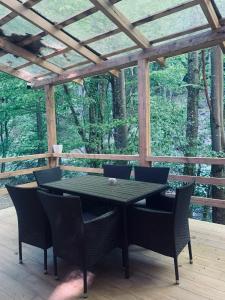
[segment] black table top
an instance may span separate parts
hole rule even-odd
[[[153,194],[158,193],[167,189],[169,185],[165,184],[160,184],[150,183],[138,181],[117,179],[117,185],[110,185],[107,177],[87,175],[88,176],[83,176],[66,179],[49,183],[42,185],[42,187],[46,188],[53,191],[61,191],[65,193],[82,196],[82,195],[89,196],[93,196],[98,198],[107,200],[121,204],[127,205],[135,202]]]

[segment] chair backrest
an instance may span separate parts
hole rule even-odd
[[[128,166],[124,165],[125,166],[119,165],[112,165],[106,164],[108,165],[103,165],[103,169],[104,171],[103,175],[106,177],[116,178],[121,179],[130,179],[131,172],[132,168],[132,166]]]
[[[39,187],[42,183],[43,184],[55,181],[61,180],[62,176],[62,172],[60,168],[61,167],[53,167],[55,168],[45,169],[47,170],[34,171],[33,173],[37,182],[37,183]]]
[[[66,259],[72,262],[76,262],[77,257],[81,257],[81,253],[82,249],[84,227],[83,224],[81,204],[80,198],[75,196],[65,196],[48,193],[43,191],[39,190],[38,195],[40,199],[46,213],[49,219],[50,225],[51,227],[54,252],[56,256]]]
[[[134,168],[135,176],[135,180],[140,181],[156,183],[161,184],[166,184],[168,179],[169,171],[170,169],[167,167],[147,167],[135,166]]]
[[[188,226],[189,209],[191,197],[194,191],[195,182],[192,183],[188,184],[176,189],[176,193],[174,209],[174,218],[175,232],[178,234],[183,231],[184,231],[186,226]]]
[[[44,248],[48,246],[51,240],[51,234],[50,225],[46,214],[44,210],[40,201],[37,196],[37,188],[28,188],[6,185],[6,187],[14,205],[16,210],[18,219],[19,235],[19,239],[23,242],[36,246]]]

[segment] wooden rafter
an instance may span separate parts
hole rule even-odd
[[[148,22],[150,22],[169,15],[197,5],[196,0],[191,0],[193,1],[188,1],[178,5],[161,11],[136,21],[131,24],[135,27],[142,25]],[[204,27],[202,26],[197,27],[190,30],[186,31],[179,32],[172,35],[161,38],[159,40],[154,40],[150,41],[151,44],[182,36],[183,35],[209,28],[209,25],[204,25]],[[75,22],[83,18],[88,15],[92,14],[97,11],[96,7],[92,8],[57,24],[60,28],[68,25],[73,18],[74,23]],[[99,41],[107,37],[109,37],[121,32],[121,28],[117,28],[110,31],[81,42],[84,46],[94,42]],[[19,44],[21,46],[26,45],[36,40],[37,40],[46,35],[46,32],[41,32],[36,35],[27,38]],[[119,50],[111,53],[106,54],[101,56],[102,59],[106,59],[114,55],[120,54],[127,51],[138,49],[138,46],[133,46],[128,48]],[[46,59],[68,52],[70,48],[66,47],[60,51],[56,51],[42,58]],[[71,68],[85,64],[89,63],[88,59],[87,61],[80,63],[72,65],[68,68]],[[27,63],[20,66],[19,69],[29,66],[32,63]],[[114,0],[110,2],[113,3],[119,2],[118,0]],[[2,51],[0,52],[0,56],[6,54]],[[63,69],[66,70],[67,68]]]
[[[75,15],[68,18],[67,19],[55,24],[56,27],[60,29],[73,23],[81,20],[82,19],[87,17],[97,12],[99,10],[95,6],[87,10]],[[109,1],[113,4],[120,2],[122,0],[111,0]]]
[[[206,25],[197,26],[197,27],[182,31],[176,33],[160,38],[156,39],[151,41],[152,44],[156,44],[162,42],[168,41],[168,40],[184,36],[185,35],[208,29],[210,28],[210,25],[208,24],[204,24]],[[129,52],[130,51],[137,50],[138,48],[138,46],[134,45],[136,46],[133,46],[115,51],[105,54],[100,57],[105,58],[113,57],[113,56]],[[82,62],[66,67],[68,68],[64,68],[65,71],[79,67],[89,63],[89,61],[87,60]],[[18,69],[25,67],[27,65],[21,65]],[[66,49],[65,50],[61,50],[60,53],[64,53]],[[54,56],[55,56],[53,52],[51,55]],[[49,73],[44,76],[50,75],[50,73]],[[35,77],[36,80],[39,77]]]
[[[71,24],[81,20],[86,17],[91,15],[97,12],[98,11],[96,7],[93,7],[89,9],[73,16],[58,23],[53,24],[59,29],[61,29]],[[47,35],[48,33],[44,31],[42,31],[42,32],[24,39],[20,44],[19,42],[19,46],[27,45]],[[3,25],[17,16],[17,14],[13,12],[11,12],[0,20],[0,26],[2,26]],[[42,0],[27,0],[29,1],[23,3],[28,7],[31,7],[41,1]],[[122,0],[111,0],[111,4],[112,2],[114,4],[119,2]],[[5,55],[4,51],[0,51],[0,56]]]
[[[220,28],[221,28],[220,21],[212,4],[211,0],[200,0],[200,4],[203,11],[210,25],[213,30]],[[222,42],[220,45],[220,46],[222,50],[224,54],[225,52],[225,42]]]
[[[32,53],[23,48],[12,43],[5,38],[0,37],[0,48],[1,48],[7,52],[24,58],[25,59],[30,61],[35,64],[44,68],[52,72],[57,74],[61,74],[63,71],[63,70],[55,65],[50,63],[47,61],[43,59],[38,57]]]
[[[0,72],[2,72],[6,73],[10,75],[12,75],[28,82],[32,81],[33,79],[32,75],[29,73],[23,70],[19,70],[12,68],[12,67],[0,64]]]
[[[138,29],[133,26],[130,22],[119,10],[114,7],[110,1],[106,0],[89,0],[100,10],[115,24],[131,39],[140,47],[143,49],[145,49],[149,47],[149,42],[146,38]],[[164,64],[164,59],[162,58],[158,58],[157,60],[160,64]]]
[[[150,15],[146,17],[131,23],[131,25],[135,27],[146,24],[146,23],[151,22],[164,17],[178,12],[197,5],[196,0],[192,0],[167,9],[163,10],[152,15]],[[91,38],[84,41],[82,41],[82,44],[86,45],[100,40],[108,37],[112,36],[121,32],[121,28],[117,28],[110,31]]]
[[[14,12],[11,12],[7,14],[7,15],[0,19],[0,26],[2,26],[10,21],[16,17],[18,15]],[[29,0],[25,2],[24,1],[24,5],[29,8],[40,2],[42,0]]]
[[[0,37],[0,48],[6,51],[7,52],[17,56],[19,56],[31,62],[31,63],[35,64],[52,72],[56,74],[61,74],[63,73],[63,69],[39,57],[38,57],[31,52],[30,52],[23,48],[12,43],[5,38]],[[75,80],[75,82],[79,83],[79,84],[83,82],[82,79],[77,79],[79,80]],[[17,73],[14,73],[15,77],[16,76],[15,74]]]
[[[69,51],[71,50],[69,48],[65,48],[61,50],[59,50],[57,51],[49,54],[43,57],[42,58],[46,60],[50,58],[54,57],[58,55],[64,54]],[[24,64],[19,66],[18,68],[17,66],[17,69],[21,69],[31,65],[32,63],[30,62],[28,62]],[[88,61],[87,59],[87,63],[91,63]],[[63,70],[65,70],[64,68]]]
[[[101,64],[90,66],[77,70],[73,70],[67,71],[53,79],[48,79],[36,81],[32,82],[34,87],[38,87],[42,86],[46,84],[59,84],[70,81],[73,79],[80,77],[82,78],[85,77],[104,73],[111,69],[116,67],[123,68],[131,66],[136,65],[138,60],[141,59],[147,58],[151,61],[155,61],[159,57],[170,57],[182,54],[189,52],[214,46],[219,44],[225,40],[225,26],[224,26],[214,31],[209,31],[179,39],[175,41],[171,41],[162,45],[157,46],[148,48],[144,51],[139,51],[136,53],[102,62]]]
[[[14,12],[18,15],[24,18],[36,26],[47,32],[52,36],[57,39],[71,49],[75,50],[77,52],[91,61],[95,63],[99,63],[102,62],[101,58],[88,49],[87,47],[83,46],[69,35],[64,32],[63,31],[58,29],[48,21],[44,18],[30,9],[27,8],[21,3],[16,0],[0,0],[0,3]],[[118,71],[117,70],[113,70],[111,71],[114,75],[118,75]]]

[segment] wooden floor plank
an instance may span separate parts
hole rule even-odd
[[[207,299],[220,300],[225,300],[225,226],[192,220],[190,220],[190,224],[192,240],[194,260],[194,264],[190,265],[188,261],[188,252],[186,248],[179,257],[180,285],[178,286],[174,285],[174,272],[172,259],[134,246],[130,248],[131,266],[131,278],[128,280],[123,278],[123,270],[121,266],[121,253],[119,249],[115,251],[107,257],[97,266],[94,283],[89,294],[89,299],[98,300],[156,300],[160,299],[167,300],[203,300]],[[49,275],[43,275],[43,251],[28,245],[23,245],[24,265],[18,264],[17,225],[17,221],[14,208],[8,208],[0,211],[0,300],[46,300],[58,283],[53,278],[53,267],[51,249],[48,254],[49,262]],[[59,260],[59,268],[62,279],[72,268],[65,262]]]

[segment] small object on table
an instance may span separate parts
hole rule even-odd
[[[108,178],[108,181],[109,185],[116,185],[117,183],[117,179],[115,178]]]

